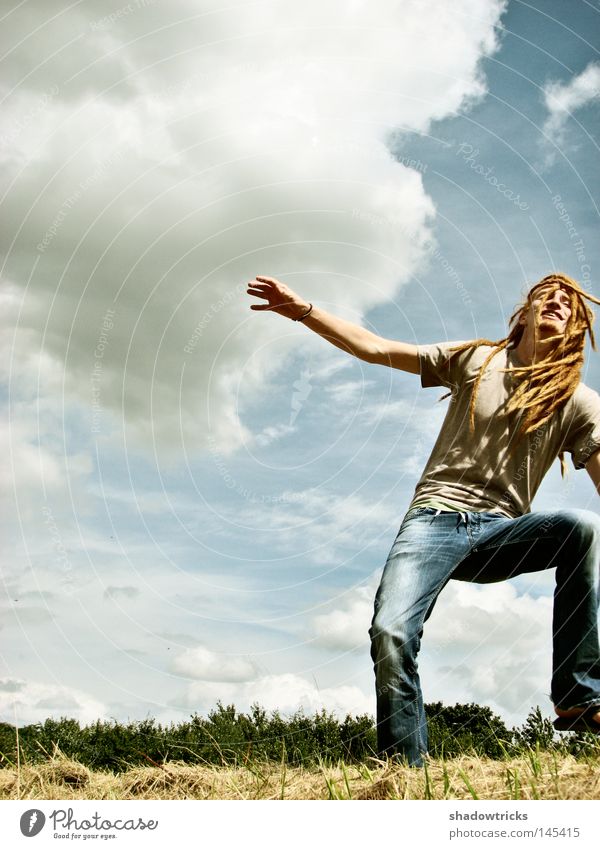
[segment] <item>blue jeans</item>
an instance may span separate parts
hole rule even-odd
[[[513,520],[491,513],[440,511],[427,507],[411,509],[406,515],[388,557],[375,601],[375,611],[369,632],[376,679],[378,748],[380,755],[403,755],[411,765],[421,766],[427,749],[427,727],[416,661],[425,622],[432,611],[438,595],[450,578],[485,583],[504,580],[527,572],[556,567],[553,620],[553,654],[551,696],[554,705],[563,709],[600,703],[600,651],[598,639],[598,568],[600,561],[600,515],[584,510],[529,513]]]

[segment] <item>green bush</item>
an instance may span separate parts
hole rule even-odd
[[[376,730],[371,716],[346,716],[343,722],[324,710],[309,716],[301,710],[283,718],[277,710],[269,713],[255,703],[248,713],[237,712],[234,705],[219,704],[205,718],[195,713],[189,721],[163,726],[151,718],[125,724],[100,720],[82,728],[75,719],[63,718],[26,726],[18,729],[21,763],[39,763],[52,756],[57,748],[65,755],[93,769],[120,771],[136,766],[162,763],[171,760],[193,764],[204,763],[220,765],[241,764],[257,760],[309,766],[324,762],[360,763],[376,754]],[[429,750],[433,757],[451,757],[467,753],[499,758],[532,749],[559,751],[584,757],[599,754],[599,740],[590,734],[557,735],[550,720],[543,718],[539,708],[533,709],[522,727],[511,730],[487,707],[474,704],[447,706],[439,702],[425,706],[429,727]],[[8,723],[0,723],[0,766],[16,764],[16,729]]]
[[[556,734],[551,720],[543,717],[539,706],[530,712],[524,725],[520,729],[515,729],[513,737],[514,745],[518,748],[524,748],[548,750],[557,748],[559,741],[555,740]]]
[[[429,752],[434,757],[450,757],[465,753],[472,753],[493,758],[499,758],[503,756],[510,745],[512,735],[502,720],[493,713],[489,707],[473,704],[446,706],[439,702],[425,706],[429,730]]]

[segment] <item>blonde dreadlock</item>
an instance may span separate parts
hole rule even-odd
[[[594,319],[593,312],[584,299],[600,305],[600,300],[583,290],[576,281],[561,273],[554,273],[543,278],[530,289],[524,302],[519,305],[511,317],[509,322],[510,332],[506,338],[496,341],[481,338],[452,348],[453,355],[488,344],[492,349],[480,368],[473,387],[469,410],[469,425],[472,433],[474,429],[475,405],[480,383],[486,368],[495,355],[504,349],[511,349],[519,345],[524,329],[520,320],[532,303],[534,294],[541,287],[553,285],[540,304],[537,313],[538,318],[546,301],[555,288],[560,288],[569,295],[571,312],[563,336],[557,337],[557,343],[542,360],[529,365],[510,369],[511,373],[520,382],[506,405],[506,413],[522,411],[517,442],[543,425],[566,404],[578,385],[584,358],[585,333],[589,335],[592,347],[596,349],[592,326]],[[561,472],[564,477],[566,469],[564,452],[560,452]],[[535,331],[537,341],[537,321]]]

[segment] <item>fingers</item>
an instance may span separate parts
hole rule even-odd
[[[258,297],[267,298],[268,296],[265,291],[252,286],[249,286],[246,293]]]
[[[267,304],[252,304],[249,309],[257,311],[275,309],[282,304],[273,304],[274,296],[281,295],[284,293],[285,287],[280,283],[275,278],[257,275],[255,280],[247,282],[247,294],[269,301]]]
[[[252,288],[259,290],[263,292],[271,292],[275,291],[275,287],[269,284],[259,283],[254,281],[250,281],[247,285]]]

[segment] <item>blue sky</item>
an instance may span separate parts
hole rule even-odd
[[[39,3],[28,0],[5,14],[0,155],[3,192],[4,449],[13,473],[4,493],[0,719],[23,724],[54,716],[179,719],[211,709],[218,699],[245,709],[256,700],[269,709],[373,713],[374,691],[367,632],[377,580],[445,412],[437,390],[421,390],[415,377],[357,361],[283,317],[250,311],[244,284],[258,274],[275,275],[321,306],[391,337],[416,342],[505,336],[506,319],[525,288],[552,270],[566,271],[599,296],[598,269],[598,4],[469,0],[367,4],[262,2],[215,9],[203,2]],[[552,574],[537,573],[500,585],[448,585],[425,631],[420,668],[426,701],[480,702],[517,725],[537,703],[548,714]],[[533,505],[598,507],[585,471],[562,480],[556,463]],[[598,388],[598,354],[587,360],[585,381]]]

